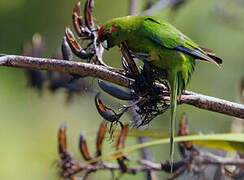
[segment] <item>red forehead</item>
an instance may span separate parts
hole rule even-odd
[[[103,35],[104,37],[104,31],[106,26],[104,25],[99,29],[98,36],[99,40]]]
[[[100,39],[104,36],[105,36],[104,30],[105,32],[106,25],[104,25],[99,29],[98,34],[98,39]],[[112,33],[117,31],[120,29],[118,27],[114,26],[108,31],[109,34],[113,34]]]

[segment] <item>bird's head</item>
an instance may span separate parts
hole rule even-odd
[[[119,30],[120,28],[114,24],[108,23],[109,24],[105,24],[99,29],[98,36],[98,40],[102,45],[104,48],[108,50],[110,48],[116,45],[119,45],[120,41],[119,43]]]

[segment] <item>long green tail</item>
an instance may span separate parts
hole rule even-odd
[[[174,148],[174,141],[175,127],[176,115],[177,99],[179,85],[178,78],[177,74],[176,74],[173,79],[173,80],[171,84],[171,112],[170,129],[170,157],[171,171],[172,173],[173,168],[173,164]]]

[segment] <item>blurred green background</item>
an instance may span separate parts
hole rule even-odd
[[[83,161],[78,151],[78,140],[80,132],[84,130],[88,137],[90,150],[94,147],[95,134],[101,121],[100,117],[96,111],[94,103],[94,95],[86,95],[76,96],[72,102],[67,105],[65,92],[61,90],[54,94],[46,90],[41,94],[34,90],[27,87],[27,80],[24,69],[0,68],[0,140],[1,144],[0,153],[0,179],[8,180],[13,179],[47,179],[58,179],[58,169],[55,164],[57,159],[57,135],[58,129],[63,122],[68,122],[68,139],[71,153],[78,159]],[[223,67],[219,69],[212,64],[202,63],[197,64],[196,71],[187,89],[201,93],[237,102],[240,97],[239,83],[244,73],[244,55],[243,51],[244,45],[244,5],[242,1],[219,0],[190,0],[173,16],[171,11],[167,9],[157,14],[158,18],[163,18],[169,21],[194,40],[203,46],[214,50],[224,61]],[[60,47],[66,26],[72,26],[71,17],[73,6],[78,1],[70,0],[10,0],[0,0],[0,53],[15,54],[21,54],[21,45],[25,42],[31,42],[34,33],[39,32],[45,39],[48,45],[46,52],[46,57],[50,57]],[[183,104],[179,109],[177,114],[178,120],[182,112],[186,112],[190,119],[190,128],[192,132],[214,133],[229,132],[233,118],[223,115],[194,108]],[[115,17],[128,15],[128,1],[97,0],[95,10],[96,23],[101,24],[107,20]],[[105,53],[104,61],[113,66],[120,67],[119,49],[114,49]],[[150,122],[149,129],[161,127],[162,130],[168,130],[169,112]],[[153,148],[156,161],[159,162],[163,159],[168,159],[168,145]],[[91,175],[89,179],[96,179],[97,175],[103,174],[104,179],[110,179],[110,173],[104,172]],[[140,157],[138,152],[129,156],[135,159]],[[90,79],[91,84],[96,88],[96,80]],[[138,175],[132,178],[142,179],[143,175]],[[125,175],[122,179],[130,179],[133,177]],[[136,140],[130,139],[128,144],[133,144]],[[106,150],[112,144],[108,141]],[[115,106],[119,104],[113,98]],[[128,115],[124,120],[130,120]]]

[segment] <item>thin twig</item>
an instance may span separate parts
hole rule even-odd
[[[244,164],[244,159],[236,159],[225,157],[218,156],[213,154],[209,152],[204,151],[200,151],[200,154],[194,158],[195,163],[200,164],[204,164],[221,165],[230,165],[243,166]]]
[[[29,69],[44,70],[62,72],[94,77],[103,79],[122,86],[127,87],[134,83],[134,81],[120,74],[110,70],[111,69],[100,65],[96,65],[85,63],[60,60],[56,59],[38,58],[22,56],[12,55],[6,55],[1,57],[0,58],[0,66],[5,66],[22,68]],[[185,104],[192,105],[199,108],[224,114],[235,117],[244,119],[244,105],[239,104],[217,98],[195,93],[190,91],[186,91],[181,97],[181,101],[180,102]],[[157,84],[158,88],[163,88],[163,85]],[[165,96],[164,99],[169,100],[169,96]]]
[[[203,164],[222,165],[230,165],[243,166],[244,164],[244,160],[242,159],[234,159],[218,156],[208,152],[201,151],[199,155],[194,157],[194,164],[199,164],[199,165]],[[162,168],[161,163],[156,163],[151,161],[145,160],[139,160],[139,163],[143,165],[144,166],[135,166],[137,167],[130,166],[126,167],[128,168],[128,172],[138,173],[138,172],[154,170],[152,171],[162,171]],[[98,170],[120,170],[120,167],[117,165],[112,164],[103,162],[100,162],[102,163],[96,165],[92,165],[88,164],[89,165],[79,164],[81,170],[97,171]]]
[[[195,156],[194,157],[194,164],[198,164],[199,165],[203,164],[216,165],[228,165],[243,166],[244,164],[244,159],[235,159],[231,158],[223,157],[213,154],[209,152],[203,151],[199,151],[199,154]],[[146,166],[146,167],[150,167],[154,170],[158,170],[161,164],[152,162],[147,160],[139,160],[139,164],[140,163]]]

